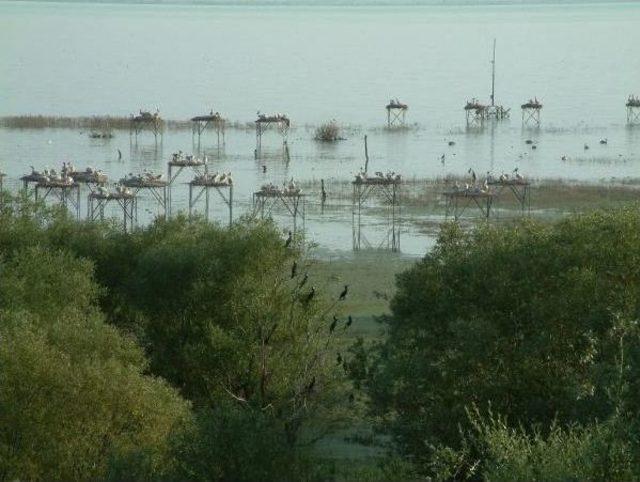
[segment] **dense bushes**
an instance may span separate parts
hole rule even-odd
[[[0,418],[6,438],[0,470],[19,478],[150,478],[161,477],[249,480],[264,477],[282,480],[309,468],[299,447],[327,432],[341,417],[342,371],[336,368],[330,342],[327,302],[305,277],[305,265],[295,244],[287,248],[271,223],[245,221],[226,229],[198,220],[161,221],[127,236],[106,225],[75,222],[60,212],[22,202],[6,203],[0,216],[0,255],[5,260],[0,275],[3,315],[0,328],[12,342],[2,347],[7,358],[14,351],[26,359],[42,359],[43,367],[21,361],[35,379],[21,391],[16,388],[23,374],[0,368],[4,408],[35,405],[29,421],[51,435],[46,440],[22,429],[17,416]],[[24,465],[36,452],[48,460],[33,469]],[[32,440],[33,452],[15,443],[15,433]],[[60,404],[50,403],[51,415],[45,409],[48,396],[60,397]],[[194,412],[160,377],[170,383],[194,408]],[[67,460],[49,446],[65,451]],[[24,464],[13,457],[13,452],[24,458]],[[301,266],[292,276],[292,263]],[[31,390],[39,395],[28,400]]]
[[[639,337],[633,321],[638,319],[640,304],[640,215],[635,209],[578,216],[552,225],[528,222],[512,227],[482,226],[472,232],[463,232],[455,224],[445,227],[434,250],[424,260],[398,278],[398,292],[392,303],[392,314],[384,319],[389,337],[376,350],[367,380],[373,412],[384,417],[402,452],[428,468],[438,447],[461,448],[460,427],[465,431],[471,427],[465,412],[474,404],[482,413],[489,409],[508,420],[512,428],[521,426],[529,433],[535,426],[545,438],[555,422],[559,428],[578,423],[586,426],[612,416],[619,405],[626,406],[628,424],[636,423],[638,402]],[[624,340],[624,370],[620,372],[620,342]],[[572,432],[572,438],[587,432]]]
[[[91,479],[105,475],[111,459],[142,450],[148,454],[150,471],[160,470],[168,453],[167,437],[188,416],[188,405],[163,381],[145,375],[146,363],[143,353],[134,342],[106,324],[93,305],[93,299],[98,290],[91,278],[91,265],[68,254],[37,248],[26,248],[10,254],[0,266],[0,480],[29,479]]]

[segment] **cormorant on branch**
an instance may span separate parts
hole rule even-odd
[[[295,278],[297,271],[297,263],[298,262],[294,261],[291,270],[291,279]]]
[[[341,365],[343,361],[342,357],[340,353],[338,353],[336,359],[337,365]]]
[[[315,287],[312,287],[310,291],[306,297],[305,300],[306,304],[307,303],[311,302],[315,295]]]
[[[331,324],[329,329],[330,333],[333,333],[337,325],[339,320],[338,320],[336,316],[334,314],[333,319],[333,320]]]
[[[290,231],[289,230],[287,239],[286,239],[284,247],[287,248],[289,247],[292,242],[293,238],[292,232]]]
[[[348,285],[345,285],[343,290],[340,295],[339,298],[340,301],[345,300],[348,293]]]
[[[345,325],[345,329],[349,327],[350,327],[353,322],[353,319],[351,315],[350,316],[349,314],[348,319]]]

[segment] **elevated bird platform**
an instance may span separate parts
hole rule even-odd
[[[534,101],[528,101],[528,102],[521,105],[521,109],[542,109],[543,105],[542,103]]]
[[[75,182],[89,184],[93,184],[102,185],[108,183],[108,177],[105,173],[91,172],[82,171],[78,172],[69,173]]]
[[[306,195],[298,190],[261,190],[253,193],[253,216],[258,216],[262,219],[270,216],[276,206],[282,206],[292,219],[293,225],[292,230],[295,234],[298,228],[298,220],[302,221],[304,231],[306,216]]]
[[[203,159],[193,159],[189,160],[185,159],[178,160],[172,160],[168,162],[168,165],[174,167],[199,167],[204,166],[208,163]]]
[[[408,105],[398,101],[390,101],[385,107],[387,114],[387,128],[398,127],[404,127],[406,122],[406,113],[408,109]]]
[[[268,115],[260,114],[255,122],[256,130],[256,156],[260,154],[262,142],[262,136],[265,131],[271,127],[275,128],[283,140],[283,146],[286,146],[286,140],[290,126],[290,120],[287,116],[282,114],[276,115]]]
[[[159,188],[163,188],[169,185],[168,181],[160,179],[147,179],[141,180],[128,178],[130,179],[124,179],[120,181],[120,184],[126,187],[134,189],[142,189]]]
[[[140,191],[147,191],[151,193],[156,203],[162,210],[162,216],[166,217],[168,213],[167,204],[167,188],[169,185],[168,181],[162,179],[158,179],[134,177],[130,178],[121,179],[120,184],[132,190],[132,194],[138,197]]]
[[[232,187],[232,183],[215,181],[212,179],[201,179],[197,178],[192,180],[189,184],[195,186],[210,187],[225,188]]]
[[[352,244],[354,252],[366,248],[373,248],[390,250],[395,252],[400,250],[400,239],[401,227],[400,223],[401,205],[401,178],[383,176],[376,176],[361,179],[357,178],[352,183],[353,188],[352,205]],[[370,199],[377,197],[383,199],[383,209],[387,210],[385,231],[384,235],[377,244],[372,245],[364,234],[362,217],[362,213],[367,207]]]
[[[524,179],[509,179],[507,180],[495,180],[488,182],[488,185],[494,187],[496,190],[496,195],[500,196],[503,190],[508,189],[520,205],[522,213],[529,212],[531,208],[530,189],[530,183]]]
[[[205,176],[198,176],[189,182],[189,215],[191,216],[194,208],[200,199],[204,196],[205,203],[204,210],[205,219],[209,219],[210,209],[210,191],[214,190],[225,205],[228,211],[228,215],[229,225],[231,226],[233,219],[233,183],[228,181],[219,181],[211,177]]]
[[[226,121],[218,112],[214,113],[213,112],[209,114],[196,116],[191,118],[192,124],[192,137],[194,139],[197,133],[198,143],[200,143],[202,134],[208,129],[211,129],[215,131],[217,135],[217,147],[220,148],[220,141],[222,136],[222,143],[225,144],[225,131]]]
[[[640,98],[635,96],[630,96],[626,102],[627,114],[627,123],[630,125],[640,125]]]
[[[219,122],[224,120],[220,114],[216,113],[217,114],[211,114],[196,116],[191,118],[192,123],[193,122]]]
[[[540,111],[542,110],[543,104],[536,99],[532,100],[530,99],[529,101],[521,105],[522,113],[522,125],[527,126],[540,127]]]
[[[402,179],[390,179],[374,177],[363,179],[357,179],[352,182],[352,184],[357,185],[397,185],[402,183]]]
[[[460,190],[450,190],[442,193],[446,200],[446,218],[453,214],[454,220],[458,220],[470,206],[475,207],[479,210],[483,217],[487,219],[490,217],[491,209],[494,197],[494,193],[485,191],[475,190],[469,190],[464,189]]]
[[[152,132],[157,141],[158,134],[162,134],[164,127],[164,121],[158,113],[141,112],[137,115],[132,114],[130,117],[130,135],[135,134],[136,139],[140,132],[146,129]]]
[[[102,193],[98,191],[89,194],[89,198],[93,199],[110,201],[113,200],[128,200],[135,199],[136,197],[135,193],[131,192],[127,193],[121,192],[116,192]]]
[[[59,204],[74,211],[78,220],[80,215],[80,185],[74,182],[70,182],[53,180],[44,180],[36,183],[35,188],[35,201],[41,200],[45,202],[48,198],[55,197],[59,202]]]
[[[290,119],[285,115],[259,115],[255,122],[257,124],[262,124],[281,123],[285,124],[288,128],[290,125]]]
[[[99,219],[104,220],[105,216],[105,208],[110,203],[115,203],[122,210],[123,216],[123,222],[122,224],[124,232],[131,230],[137,221],[137,195],[133,192],[104,192],[96,191],[89,194],[88,199],[88,220],[93,221]]]
[[[298,192],[294,191],[276,190],[271,190],[269,191],[258,191],[254,193],[254,196],[259,197],[275,198],[282,197],[301,197],[306,195],[299,191]]]

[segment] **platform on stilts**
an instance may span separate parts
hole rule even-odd
[[[387,114],[387,128],[400,127],[406,127],[406,113],[408,109],[408,105],[401,102],[397,99],[391,99],[385,107]]]
[[[49,199],[53,198],[61,205],[75,213],[76,218],[79,219],[80,215],[80,186],[71,179],[67,178],[62,180],[43,180],[35,184],[35,201],[41,200],[45,202]]]
[[[302,229],[305,230],[306,210],[306,196],[291,181],[288,186],[281,188],[270,184],[262,186],[261,190],[253,193],[253,215],[261,218],[270,217],[275,207],[280,206],[284,208],[288,215],[292,218],[293,226],[292,233],[298,232],[298,225],[299,219],[302,223]]]
[[[185,155],[180,151],[173,154],[171,159],[168,163],[168,186],[167,190],[168,204],[168,212],[171,216],[172,208],[172,188],[177,179],[184,170],[191,171],[195,177],[202,176],[208,173],[208,161],[206,157],[202,158],[199,158],[192,155]]]
[[[162,137],[164,130],[164,122],[157,109],[155,113],[140,110],[138,115],[130,115],[130,137],[135,135],[136,140],[142,131],[147,130],[154,134],[154,137],[157,143],[158,134]]]
[[[401,227],[400,223],[401,207],[401,176],[394,173],[385,174],[378,172],[373,176],[369,176],[364,172],[358,174],[352,184],[353,188],[352,205],[352,242],[354,251],[373,247],[364,235],[362,217],[363,210],[367,205],[369,200],[375,197],[382,198],[387,211],[385,235],[381,242],[374,247],[378,249],[386,249],[395,252],[400,251],[400,239]]]
[[[115,204],[121,209],[123,217],[123,229],[125,233],[131,231],[137,222],[137,199],[135,194],[126,188],[118,188],[115,192],[111,192],[102,186],[96,191],[90,193],[88,197],[88,221],[105,220],[105,208],[110,204]]]
[[[231,226],[233,221],[233,183],[230,174],[203,174],[205,175],[195,177],[189,184],[189,215],[192,216],[192,211],[200,199],[204,196],[205,208],[204,207],[205,219],[209,220],[210,206],[210,191],[216,191],[228,210],[228,218],[229,226]]]
[[[206,115],[196,116],[191,118],[192,124],[192,140],[195,140],[197,135],[198,145],[200,145],[201,137],[205,132],[207,130],[211,130],[215,132],[217,137],[217,148],[220,148],[222,138],[222,145],[225,145],[225,132],[226,122],[219,112],[210,111],[210,113]]]
[[[262,137],[265,131],[271,128],[276,130],[279,135],[281,136],[283,144],[283,151],[286,151],[288,132],[290,128],[290,119],[284,114],[278,113],[271,115],[262,114],[258,112],[258,117],[255,122],[256,130],[256,157],[260,157],[262,146]]]
[[[491,213],[491,209],[494,198],[494,193],[488,190],[484,190],[477,187],[469,187],[471,188],[454,189],[443,192],[446,202],[446,212],[445,217],[453,216],[455,221],[459,220],[468,208],[477,208],[484,218],[489,219]]]

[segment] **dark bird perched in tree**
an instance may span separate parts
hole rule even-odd
[[[298,262],[294,261],[291,270],[291,279],[295,278],[297,271],[297,263]]]
[[[308,280],[308,273],[305,273],[303,278],[299,286],[301,288],[305,285]]]
[[[336,361],[338,365],[341,365],[343,361],[342,357],[340,353],[338,353],[337,356]]]
[[[287,248],[289,247],[292,242],[293,238],[292,232],[290,231],[289,230],[287,239],[286,239],[284,247]]]
[[[348,293],[348,285],[345,285],[343,290],[340,295],[339,298],[340,301],[345,300]]]
[[[333,333],[338,323],[338,320],[336,316],[334,314],[333,319],[333,320],[331,324],[329,329],[330,333]]]
[[[352,392],[349,396],[349,402],[352,403],[354,402],[355,398],[353,393]]]
[[[310,393],[312,392],[316,382],[316,377],[314,376],[309,384],[306,388],[306,390],[309,394]]]
[[[350,316],[349,314],[348,319],[345,325],[345,329],[349,328],[353,322],[353,319],[351,315]]]
[[[305,300],[306,304],[307,303],[311,302],[315,295],[315,287],[312,287],[310,291],[306,297]]]

